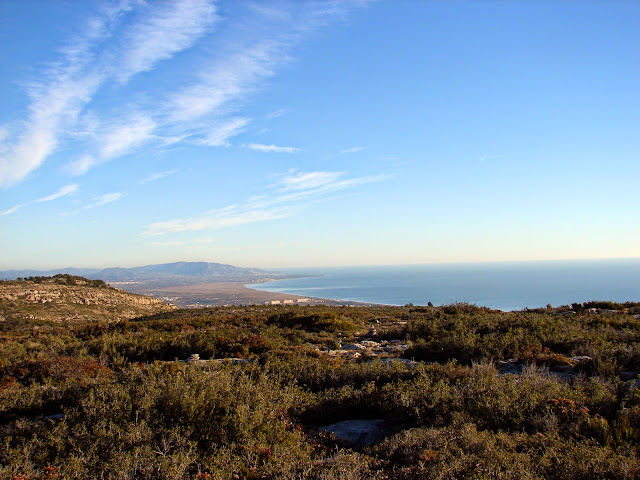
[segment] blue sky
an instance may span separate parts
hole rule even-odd
[[[129,266],[185,260],[229,263],[241,266],[272,267],[640,257],[640,191],[637,185],[640,169],[640,3],[631,1],[437,1],[245,2],[205,0],[87,2],[83,1],[0,2],[0,269]]]

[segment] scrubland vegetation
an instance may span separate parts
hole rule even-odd
[[[78,276],[67,274],[57,274],[53,276],[32,276],[25,278],[20,277],[16,280],[20,282],[38,284],[49,284],[73,286],[88,286],[96,288],[110,288],[103,280],[95,279],[93,280]],[[14,283],[12,282],[4,282],[7,283]]]
[[[0,322],[0,477],[19,479],[84,478],[190,479],[630,479],[640,477],[640,389],[634,380],[640,369],[640,321],[628,311],[638,304],[613,305],[619,312],[587,312],[593,305],[573,306],[574,314],[560,315],[557,309],[505,313],[463,304],[440,307],[230,307],[202,310],[184,310],[117,322],[62,323],[28,319]],[[375,339],[400,339],[410,344],[403,356],[421,361],[413,368],[364,355],[355,361],[331,358],[323,351],[364,336],[372,323],[376,325]],[[377,444],[348,446],[332,435],[317,432],[319,426],[350,419],[385,419],[386,438]],[[201,359],[242,358],[250,361],[233,363],[206,361],[189,364],[182,361],[196,352]],[[524,366],[516,375],[499,370],[499,362],[509,359]],[[553,373],[564,366],[576,373],[569,379]]]

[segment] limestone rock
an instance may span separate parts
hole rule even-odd
[[[355,447],[373,445],[382,441],[385,437],[384,420],[348,420],[319,428],[319,432],[328,432],[332,433],[339,439],[348,446]]]

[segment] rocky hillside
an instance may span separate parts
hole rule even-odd
[[[176,307],[153,298],[126,292],[106,286],[100,282],[73,277],[78,280],[71,282],[63,282],[35,280],[7,281],[0,282],[0,322],[11,321],[45,320],[58,322],[65,321],[111,321],[166,312],[176,309]]]

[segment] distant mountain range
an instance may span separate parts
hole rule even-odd
[[[243,268],[225,264],[202,262],[177,262],[171,263],[151,265],[129,268],[86,269],[76,268],[64,268],[44,271],[32,270],[10,270],[0,271],[0,279],[11,280],[21,277],[26,278],[32,276],[49,276],[61,273],[67,273],[92,279],[101,279],[108,283],[131,282],[139,282],[156,286],[229,281],[257,281],[263,279],[285,278],[289,275],[277,274],[254,268]]]

